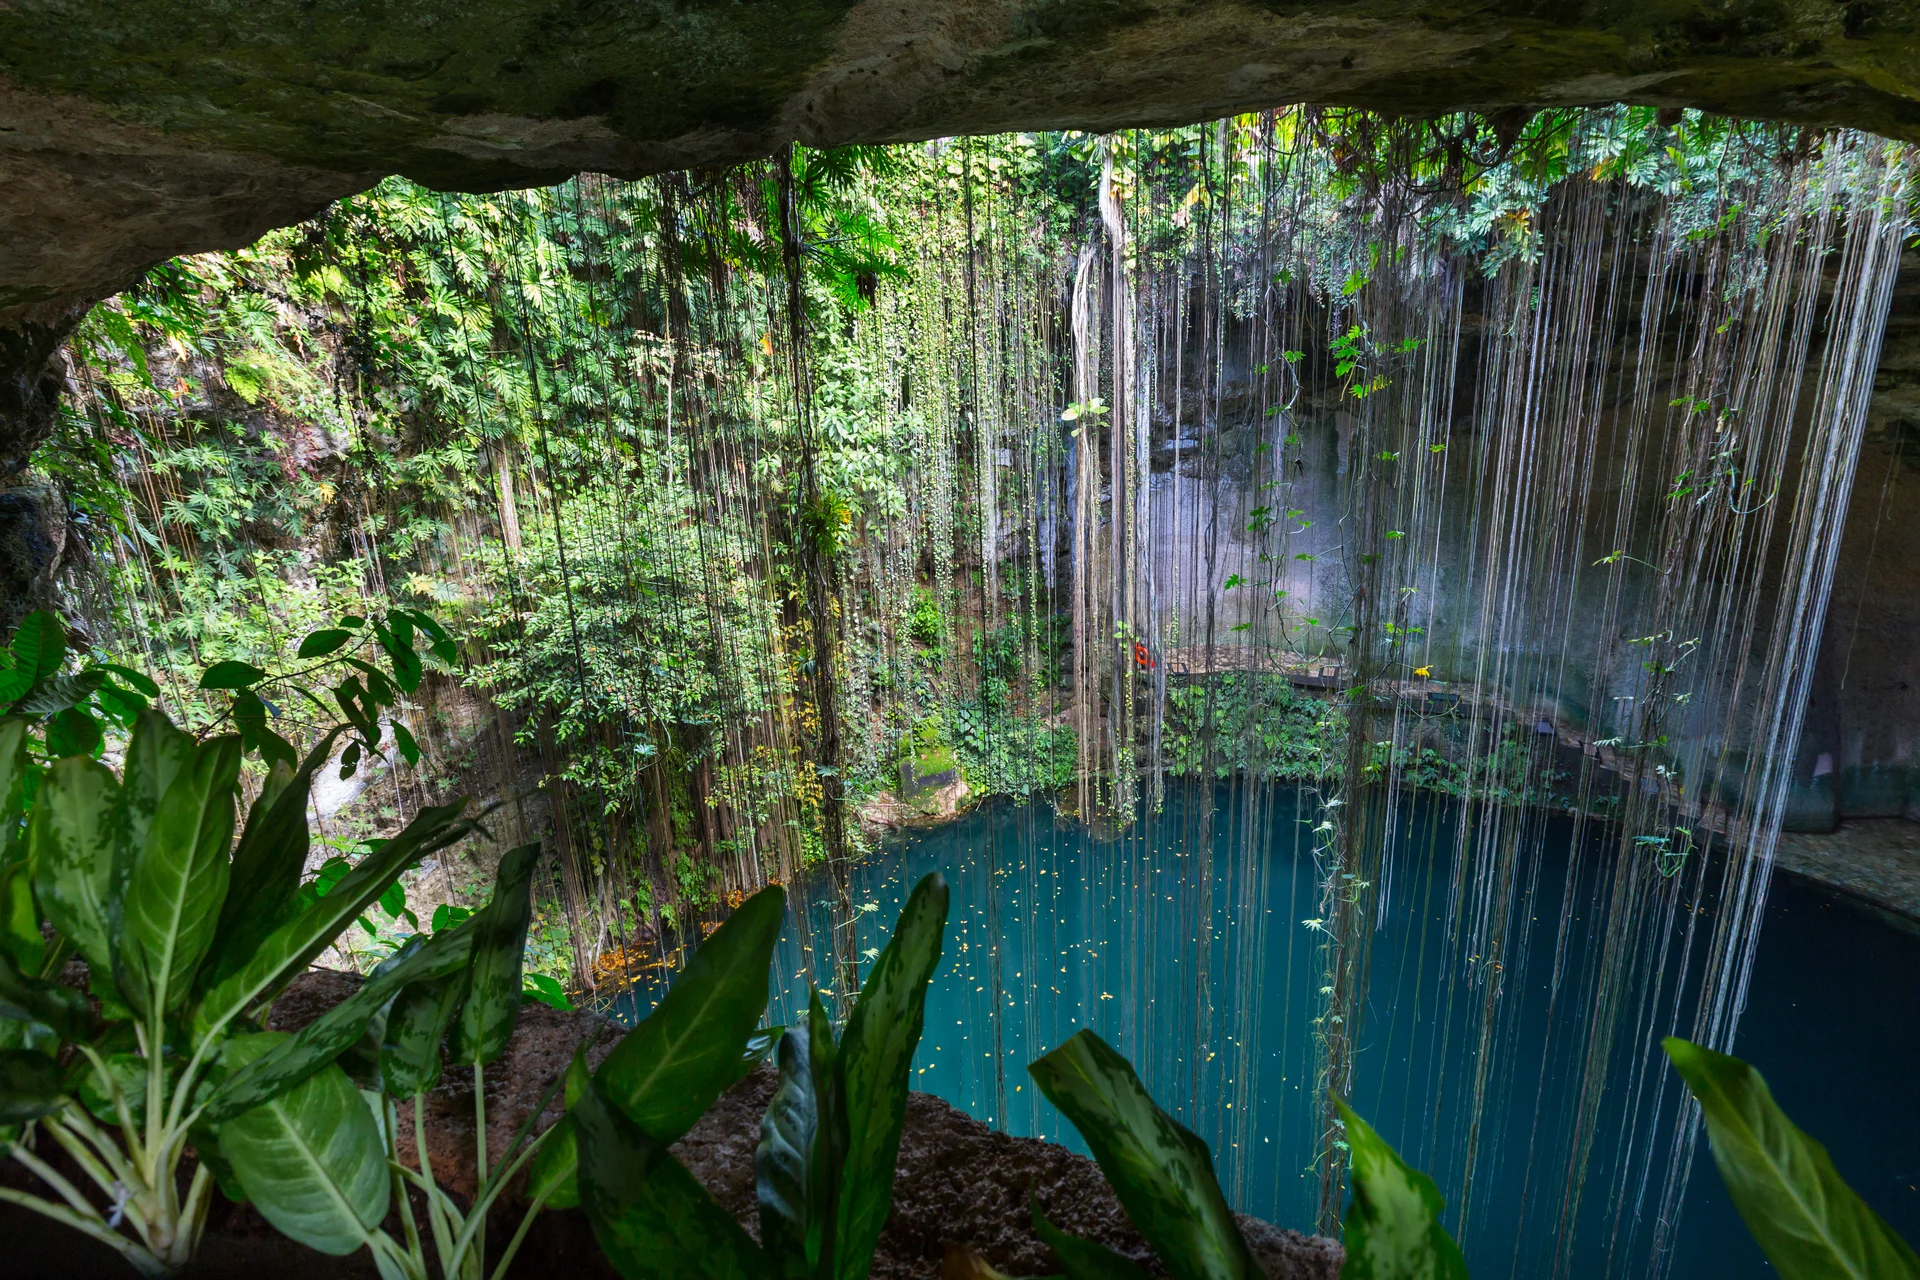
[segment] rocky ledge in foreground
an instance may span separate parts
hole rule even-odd
[[[1030,1190],[1060,1228],[1107,1245],[1164,1275],[1092,1161],[1050,1142],[1001,1134],[930,1094],[910,1093],[896,1176],[893,1207],[873,1261],[874,1280],[931,1280],[939,1275],[947,1244],[965,1245],[1009,1276],[1054,1275],[1060,1269],[1051,1252],[1033,1233],[1027,1208]],[[595,1066],[621,1037],[619,1026],[593,1013],[563,1013],[529,1003],[505,1057],[485,1070],[490,1155],[497,1158],[583,1041]],[[673,1151],[750,1233],[759,1231],[752,1162],[762,1117],[774,1087],[774,1071],[764,1066],[729,1090]],[[342,1260],[311,1253],[278,1236],[247,1208],[222,1206],[213,1213],[196,1276],[256,1280],[262,1275],[348,1280],[376,1274],[365,1252]],[[474,1188],[472,1073],[452,1067],[428,1099],[429,1155],[442,1184],[464,1197]],[[517,1259],[513,1275],[531,1277],[565,1273],[578,1280],[616,1275],[598,1252],[583,1214],[545,1213]],[[105,1250],[45,1221],[12,1211],[0,1213],[0,1233],[25,1245],[26,1276],[108,1275],[122,1268]],[[1272,1280],[1336,1280],[1343,1256],[1339,1244],[1241,1216],[1239,1224]],[[356,976],[316,970],[296,982],[275,1008],[274,1029],[297,1030],[353,991]],[[494,1215],[500,1247],[517,1222],[518,1206]],[[413,1163],[414,1137],[404,1108],[399,1134],[402,1158]],[[550,1100],[542,1125],[557,1119],[561,1108]],[[96,1250],[108,1270],[87,1270]],[[397,1215],[387,1226],[398,1235]]]

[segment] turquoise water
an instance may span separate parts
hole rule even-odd
[[[897,839],[853,874],[863,950],[880,946],[908,890],[926,872],[940,870],[954,889],[945,956],[931,992],[914,1084],[1014,1133],[1082,1144],[1027,1080],[1024,1064],[1086,1025],[1128,1054],[1159,1101],[1212,1144],[1223,1185],[1236,1209],[1309,1230],[1317,1201],[1314,1019],[1320,1010],[1312,858],[1295,791],[1290,788],[1184,789],[1121,838],[1100,838],[1041,803],[993,803],[953,824]],[[1663,1186],[1670,1177],[1678,1086],[1652,1045],[1691,1004],[1686,926],[1712,919],[1706,897],[1642,940],[1670,976],[1661,999],[1624,1029],[1602,1102],[1579,1215],[1570,1233],[1559,1230],[1571,1152],[1566,1134],[1584,1058],[1602,855],[1598,841],[1578,850],[1570,821],[1536,817],[1510,837],[1522,843],[1516,937],[1497,1000],[1461,961],[1447,930],[1458,813],[1424,799],[1405,807],[1374,955],[1353,1104],[1413,1163],[1434,1173],[1476,1276],[1552,1276],[1566,1238],[1563,1275],[1593,1277],[1649,1274]],[[1920,1101],[1909,1065],[1920,1059],[1920,939],[1783,875],[1773,889],[1737,1050],[1760,1067],[1790,1115],[1827,1145],[1843,1175],[1905,1235],[1920,1238]],[[1722,1191],[1702,1142],[1668,1245],[1674,1276],[1758,1276],[1767,1269]],[[829,983],[827,891],[818,884],[795,887],[793,920],[777,952],[773,1019],[790,1020],[813,976]],[[812,922],[812,955],[801,943],[800,917]]]

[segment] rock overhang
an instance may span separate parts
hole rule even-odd
[[[441,189],[482,190],[542,184],[588,169],[626,175],[740,160],[786,144],[907,141],[963,133],[1177,123],[1300,100],[1407,113],[1630,101],[1920,137],[1920,4],[1890,0],[1624,0],[1554,5],[1496,0],[1364,0],[1337,4],[1251,0],[414,0],[378,5],[342,0],[0,0],[0,316],[3,323],[30,305],[103,296],[165,256],[240,245],[395,172]]]

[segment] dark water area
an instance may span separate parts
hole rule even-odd
[[[1031,1085],[1024,1064],[1088,1026],[1129,1056],[1158,1101],[1211,1144],[1222,1184],[1237,1210],[1311,1230],[1318,1196],[1316,1042],[1323,960],[1310,826],[1320,812],[1290,787],[1183,788],[1125,833],[1103,836],[1039,803],[993,802],[956,823],[894,839],[852,875],[864,970],[918,878],[940,870],[953,888],[945,955],[932,986],[913,1084],[1011,1132],[1085,1146]],[[1407,1159],[1435,1176],[1475,1276],[1615,1277],[1656,1273],[1655,1240],[1662,1240],[1675,1276],[1758,1276],[1769,1270],[1722,1189],[1703,1138],[1695,1150],[1676,1228],[1660,1232],[1659,1205],[1685,1162],[1674,1139],[1681,1089],[1656,1046],[1660,1035],[1689,1031],[1698,958],[1717,906],[1703,887],[1680,892],[1662,925],[1634,939],[1662,980],[1652,998],[1627,1001],[1597,1109],[1578,1218],[1563,1226],[1574,1147],[1569,1138],[1595,1020],[1591,999],[1612,845],[1604,833],[1555,815],[1514,822],[1420,797],[1400,804],[1386,868],[1352,1103]],[[1772,888],[1736,1050],[1762,1070],[1789,1115],[1826,1145],[1842,1175],[1908,1239],[1920,1239],[1920,1100],[1912,1064],[1920,1059],[1920,936],[1807,882],[1781,874]],[[1464,949],[1449,923],[1471,918],[1480,899],[1470,876],[1455,883],[1461,842],[1503,841],[1516,852],[1513,926],[1498,972]],[[793,1021],[811,981],[830,986],[830,895],[820,881],[792,888],[792,917],[776,954],[772,1021]]]

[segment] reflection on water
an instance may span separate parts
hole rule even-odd
[[[914,1084],[1012,1132],[1083,1145],[1028,1081],[1024,1064],[1086,1025],[1128,1054],[1157,1098],[1212,1145],[1224,1188],[1236,1208],[1285,1225],[1310,1228],[1317,1198],[1315,1048],[1321,964],[1312,858],[1298,792],[1277,788],[1176,789],[1161,812],[1107,839],[1039,804],[994,803],[958,822],[896,840],[852,875],[864,967],[879,948],[914,881],[941,870],[954,889],[945,956],[931,992]],[[1589,922],[1604,891],[1598,842],[1576,851],[1573,825],[1550,818],[1516,837],[1538,845],[1525,867],[1517,924],[1496,992],[1477,957],[1461,957],[1447,930],[1458,811],[1422,800],[1403,811],[1362,1027],[1355,1105],[1411,1161],[1435,1174],[1476,1275],[1549,1276],[1569,1180],[1568,1129],[1592,1015],[1583,992],[1599,946]],[[1829,1147],[1841,1171],[1898,1230],[1920,1239],[1920,1102],[1907,1065],[1920,1059],[1920,939],[1781,876],[1775,886],[1738,1049],[1765,1072],[1784,1106]],[[1675,989],[1621,1034],[1574,1234],[1570,1274],[1583,1277],[1645,1275],[1652,1208],[1671,1172],[1677,1083],[1650,1046],[1674,1027]],[[1674,1276],[1760,1274],[1765,1266],[1720,1188],[1702,1144],[1674,1248]],[[812,947],[790,926],[776,954],[772,1020],[791,1021],[811,980],[831,984],[828,888],[796,885],[791,906],[809,921]],[[1709,901],[1687,907],[1710,918]]]

